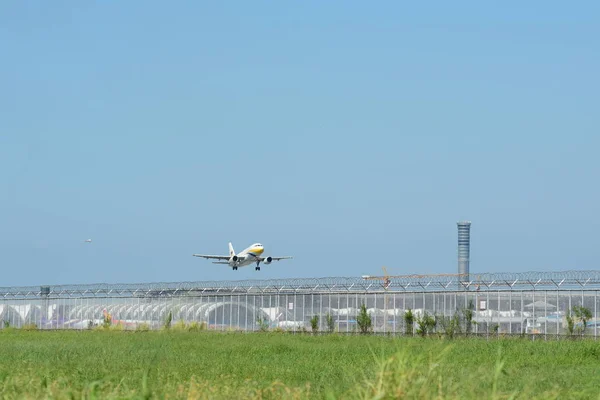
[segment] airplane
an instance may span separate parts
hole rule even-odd
[[[229,245],[229,256],[194,254],[192,256],[208,259],[212,259],[219,260],[212,263],[215,264],[225,264],[230,266],[233,270],[237,270],[240,267],[246,266],[253,263],[256,263],[255,271],[260,271],[260,263],[269,264],[273,261],[277,261],[285,259],[290,259],[293,257],[262,257],[261,255],[264,251],[264,246],[259,243],[255,243],[244,250],[237,254],[235,252],[231,242]]]

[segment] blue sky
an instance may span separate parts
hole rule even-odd
[[[471,272],[588,269],[599,269],[600,185],[599,137],[600,5],[596,2],[567,3],[551,2],[402,4],[398,2],[184,2],[134,1],[130,2],[20,1],[0,5],[0,195],[2,276],[0,286],[75,283],[181,281],[379,274],[384,264],[392,274],[456,272],[456,220],[472,220]],[[198,252],[226,254],[228,240],[239,250],[260,240],[270,255],[293,255],[296,259],[265,267],[258,273],[252,267],[233,271],[190,256]]]

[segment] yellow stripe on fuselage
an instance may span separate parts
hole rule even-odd
[[[264,248],[263,248],[255,247],[257,248],[253,248],[247,253],[257,256],[261,255],[264,251]]]

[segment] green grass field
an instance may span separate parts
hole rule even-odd
[[[592,341],[551,341],[516,339],[493,340],[477,339],[442,340],[435,338],[397,338],[366,336],[319,336],[266,333],[156,332],[84,331],[32,331],[2,330],[0,334],[0,389],[2,398],[117,398],[228,399],[245,398],[268,399],[291,398],[512,398],[600,398],[600,343]]]

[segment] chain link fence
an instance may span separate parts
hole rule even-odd
[[[363,303],[372,321],[371,332],[385,334],[416,334],[428,315],[436,322],[431,332],[446,334],[451,321],[455,334],[500,335],[581,335],[599,337],[600,271],[568,271],[551,273],[497,274],[482,274],[467,282],[458,275],[414,275],[399,277],[328,278],[307,279],[137,284],[64,285],[54,286],[0,288],[0,320],[3,327],[47,329],[89,329],[114,326],[123,329],[161,329],[170,324],[182,327],[194,324],[202,329],[232,331],[280,330],[294,332],[312,331],[311,318],[318,332],[354,333],[359,331],[358,317]],[[412,324],[407,315],[409,309],[415,320]]]

